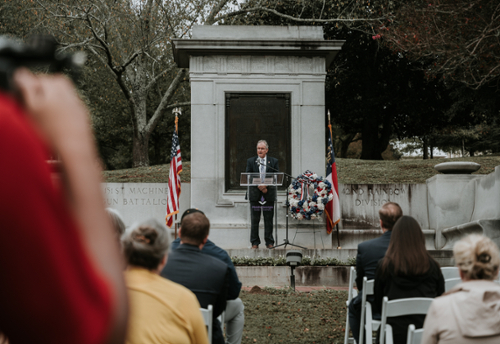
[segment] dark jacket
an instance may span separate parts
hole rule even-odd
[[[275,202],[277,192],[275,187],[268,187],[265,194],[260,191],[257,186],[250,186],[249,189],[249,201],[260,201],[262,196],[267,201],[271,202]],[[279,164],[278,159],[268,156],[266,158],[266,166],[272,168],[266,168],[266,173],[278,173],[275,171],[279,171]],[[255,173],[259,173],[260,171],[259,166],[261,165],[257,164],[258,155],[247,160],[246,172]]]
[[[356,280],[356,285],[359,291],[362,289],[363,281],[363,277],[366,276],[368,280],[374,279],[378,261],[384,257],[390,242],[392,231],[387,231],[379,237],[371,240],[360,243],[358,246],[356,261],[356,271],[357,275]]]
[[[227,294],[227,300],[233,300],[238,298],[242,285],[238,277],[233,263],[226,251],[216,245],[208,239],[206,243],[203,247],[201,251],[203,253],[214,257],[226,263],[230,271],[229,284]],[[180,244],[180,238],[175,239],[171,245],[171,249],[174,250],[178,248]]]
[[[389,267],[389,271],[383,273],[381,268],[382,260],[378,263],[375,277],[374,292],[374,301],[373,308],[375,312],[381,312],[383,296],[387,296],[389,300],[416,297],[421,297],[434,298],[444,293],[445,288],[444,279],[439,264],[429,256],[430,263],[430,267],[428,271],[421,275],[409,275],[395,274]],[[387,323],[392,326],[394,342],[395,344],[406,343],[408,326],[413,323],[417,329],[422,327],[425,319],[425,315],[407,315],[409,316],[393,317],[388,319]]]
[[[225,309],[226,305],[228,284],[230,274],[230,270],[226,264],[220,260],[202,253],[200,249],[196,246],[188,244],[182,244],[175,250],[170,253],[166,265],[162,271],[161,276],[180,284],[192,291],[196,296],[202,308],[207,308],[209,304],[213,306],[214,314],[212,343],[216,344],[220,344],[224,343],[220,322],[216,319]]]

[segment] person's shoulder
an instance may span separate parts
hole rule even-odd
[[[230,259],[228,254],[225,250],[221,248],[211,241],[207,239],[207,242],[203,248],[201,252],[210,255],[214,257],[225,261],[227,258]]]
[[[248,162],[252,163],[257,160],[257,157],[259,156],[253,156],[249,158],[248,157],[247,162]]]
[[[377,244],[381,239],[381,237],[377,237],[377,238],[372,239],[362,242],[358,244],[358,252],[360,249],[362,250],[366,249],[372,246]]]
[[[157,282],[158,292],[161,295],[170,299],[177,300],[189,301],[191,303],[198,303],[196,295],[190,290],[184,286],[180,284],[163,277],[158,276]]]

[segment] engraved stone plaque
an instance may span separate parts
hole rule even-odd
[[[279,159],[280,172],[291,173],[291,135],[290,112],[290,94],[244,94],[226,93],[226,101],[225,131],[226,135],[225,144],[225,191],[243,189],[245,188],[239,186],[240,174],[246,170],[247,159],[257,155],[257,142],[262,139],[267,141],[269,145],[268,156]]]

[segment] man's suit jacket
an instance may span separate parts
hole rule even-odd
[[[392,231],[387,231],[382,236],[359,244],[358,247],[356,261],[356,271],[357,275],[356,279],[356,283],[358,290],[362,290],[363,281],[363,277],[366,276],[368,280],[374,279],[378,261],[384,257],[390,241]]]
[[[227,264],[231,272],[229,282],[227,296],[228,300],[233,300],[239,297],[239,294],[243,283],[240,282],[233,263],[230,257],[226,251],[214,244],[211,240],[207,239],[207,241],[203,247],[201,251],[203,254],[207,254],[220,260]],[[171,250],[177,249],[180,245],[180,238],[176,238],[171,245]]]
[[[267,201],[274,202],[276,198],[276,187],[268,187],[266,194],[262,193],[256,186],[251,186],[253,187],[249,187],[249,201],[260,201],[262,196]],[[279,171],[279,164],[278,159],[268,156],[267,155],[266,160],[266,173],[278,173],[275,171]],[[260,173],[260,165],[257,163],[258,155],[247,160],[246,172],[255,173]],[[267,167],[272,167],[268,169]]]
[[[230,271],[227,264],[216,258],[205,254],[196,246],[187,244],[181,244],[178,248],[170,253],[166,265],[162,271],[161,276],[180,284],[192,291],[196,296],[202,308],[206,308],[211,304],[214,310],[213,343],[222,343],[224,342],[220,324],[216,318],[225,310]]]

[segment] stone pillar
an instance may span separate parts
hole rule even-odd
[[[210,237],[224,248],[249,248],[249,208],[243,190],[226,190],[225,183],[225,101],[227,93],[284,93],[290,95],[291,125],[291,174],[296,176],[308,169],[325,176],[325,83],[326,69],[341,48],[343,41],[324,41],[321,27],[227,26],[198,26],[193,29],[192,39],[174,40],[174,57],[179,67],[189,67],[191,89],[191,206],[202,209],[210,219],[212,226]],[[279,193],[279,224],[285,223],[284,212],[285,191]],[[297,237],[297,241],[305,239],[309,242],[300,241],[300,245],[312,244],[312,238]],[[278,244],[284,239],[283,227],[279,226]],[[268,156],[274,156],[272,146]],[[327,246],[331,246],[330,240],[325,239]],[[315,226],[325,226],[321,221]]]

